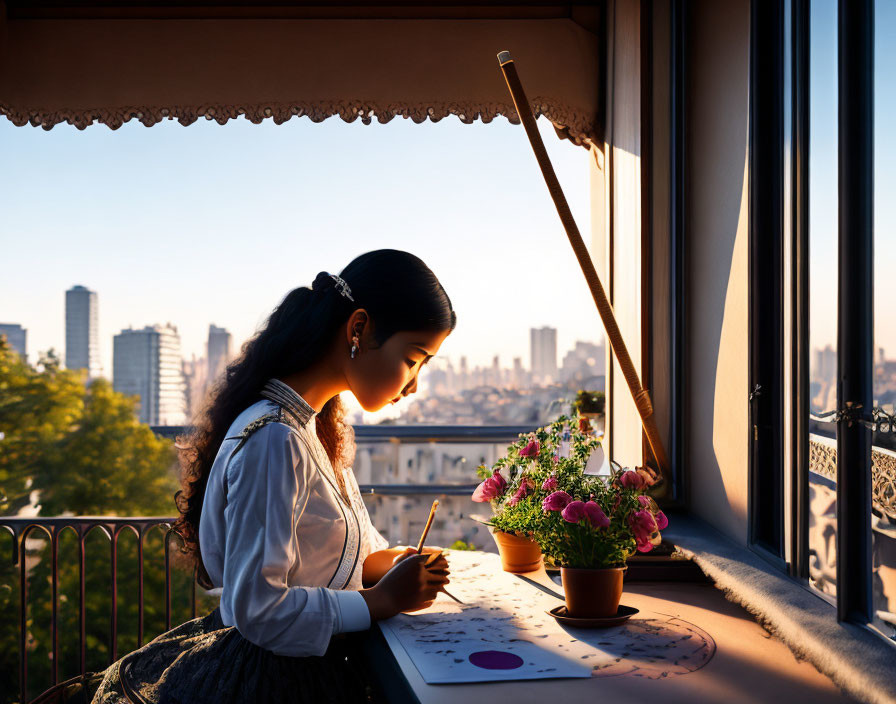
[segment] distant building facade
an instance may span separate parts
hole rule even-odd
[[[208,382],[207,373],[208,369],[207,358],[203,356],[198,358],[193,354],[190,360],[185,359],[181,362],[186,386],[187,408],[187,415],[191,418],[196,414],[205,396]]]
[[[576,341],[575,347],[564,355],[560,373],[560,381],[565,382],[572,382],[582,384],[597,377],[605,377],[606,347],[602,344],[595,344],[590,342]],[[599,390],[593,388],[589,390]]]
[[[127,329],[115,336],[113,342],[113,385],[115,390],[130,395],[137,395],[140,399],[138,417],[141,422],[151,425],[184,425],[187,419],[187,405],[186,384],[182,367],[180,338],[176,327],[169,324],[148,326],[140,330]]]
[[[66,333],[65,366],[71,370],[87,369],[88,379],[94,379],[102,374],[99,351],[98,314],[98,298],[96,292],[79,284],[66,291],[65,313],[66,317]]]
[[[530,328],[530,354],[532,375],[536,377],[543,382],[555,382],[558,378],[557,353],[557,329],[547,326],[540,328]]]
[[[214,383],[217,378],[223,373],[227,365],[232,360],[232,335],[225,329],[211,324],[209,328],[207,346],[207,351],[208,367],[207,374],[209,383]]]
[[[27,362],[27,330],[18,324],[0,324],[0,335],[4,335],[12,348]]]

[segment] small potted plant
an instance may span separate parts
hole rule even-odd
[[[605,412],[605,393],[598,391],[590,391],[579,389],[572,405],[572,412],[581,418],[584,429],[589,429],[593,428],[598,431],[602,431],[603,427]]]
[[[562,476],[582,474],[586,461],[601,441],[588,431],[582,429],[579,415],[562,415],[550,424],[519,436],[519,440],[509,446],[506,453],[491,466],[480,465],[476,472],[483,481],[477,486],[472,496],[473,501],[490,503],[495,514],[487,521],[483,521],[489,528],[498,547],[504,569],[513,572],[537,571],[542,563],[542,551],[535,537],[546,517],[542,509],[542,502],[557,486]]]
[[[559,563],[568,615],[582,618],[608,618],[616,615],[621,597],[626,560],[636,551],[647,552],[662,541],[658,532],[668,526],[668,521],[653,499],[644,493],[653,476],[645,470],[625,470],[619,467],[608,478],[586,475],[566,476],[563,488],[559,486],[542,500],[544,520],[540,522],[534,536],[544,553]]]

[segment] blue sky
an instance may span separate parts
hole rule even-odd
[[[209,322],[229,328],[238,343],[245,340],[291,287],[309,284],[319,270],[337,271],[361,252],[382,247],[404,248],[423,258],[440,277],[458,312],[458,328],[443,344],[441,353],[455,360],[466,354],[471,364],[488,364],[496,352],[507,367],[516,355],[529,365],[529,327],[556,325],[560,356],[578,339],[600,341],[603,332],[588,291],[521,128],[503,120],[466,125],[451,117],[420,125],[398,118],[387,124],[346,123],[335,117],[318,124],[297,117],[282,125],[202,121],[186,127],[170,121],[148,128],[133,121],[114,131],[98,124],[82,131],[64,124],[47,131],[0,121],[0,199],[3,275],[0,279],[0,322],[19,322],[29,329],[29,353],[64,346],[64,290],[79,282],[99,292],[103,366],[111,371],[111,339],[121,328],[169,321],[179,326],[186,355],[202,352]],[[835,342],[836,250],[836,2],[813,2],[811,167],[812,347]],[[896,49],[883,38],[896,35],[896,2],[877,2],[875,163],[877,344],[896,358],[896,308],[887,277],[896,255],[896,200],[891,196],[896,137],[890,126],[896,113]],[[590,238],[586,150],[558,140],[547,122],[538,122],[586,241]]]
[[[64,345],[64,290],[77,283],[98,291],[103,365],[111,371],[111,337],[124,327],[171,321],[181,332],[185,355],[202,353],[209,322],[229,328],[238,342],[244,341],[290,288],[309,284],[320,269],[337,272],[359,253],[383,247],[406,249],[421,257],[438,275],[458,312],[458,326],[440,350],[456,362],[465,354],[471,364],[489,364],[496,352],[507,367],[517,355],[529,366],[529,327],[557,326],[560,356],[579,339],[598,341],[604,336],[593,302],[522,130],[502,119],[467,125],[452,117],[420,125],[398,118],[386,124],[346,123],[335,117],[318,124],[299,117],[281,125],[201,121],[187,127],[168,121],[149,128],[133,121],[114,131],[97,124],[81,132],[65,124],[47,131],[0,121],[2,241],[6,265],[0,284],[0,322],[19,322],[29,329],[29,354]],[[586,241],[590,243],[587,150],[559,141],[549,125],[541,124],[542,132]]]
[[[813,0],[811,6],[810,165],[810,346],[814,348],[829,344],[836,347],[837,253],[838,132],[837,109],[837,3],[833,0]],[[878,0],[875,4],[875,111],[874,115],[875,297],[875,345],[885,348],[888,359],[896,359],[896,299],[892,292],[893,265],[896,261],[896,199],[893,194],[896,147],[896,49],[891,39],[896,35],[896,1]]]

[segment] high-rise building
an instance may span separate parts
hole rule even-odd
[[[558,380],[557,353],[557,329],[546,326],[541,328],[530,328],[530,346],[531,368],[532,374],[540,379],[541,383],[552,383]]]
[[[98,298],[96,293],[81,285],[77,285],[66,291],[66,333],[65,366],[71,370],[86,369],[88,373],[88,380],[97,377],[102,373],[99,351],[98,318]]]
[[[209,327],[207,346],[207,357],[208,363],[207,376],[209,384],[213,384],[224,371],[227,365],[232,360],[232,352],[231,348],[232,338],[231,334],[225,329],[211,324]]]
[[[513,388],[521,388],[526,384],[525,373],[522,363],[522,358],[517,356],[513,358],[513,367],[511,379],[511,384]]]
[[[207,373],[208,369],[207,358],[203,356],[198,358],[193,354],[190,360],[183,360],[182,367],[185,379],[187,402],[187,414],[190,418],[196,413],[201,405],[207,390]]]
[[[821,349],[814,350],[815,362],[812,378],[813,381],[817,381],[823,383],[833,383],[836,378],[837,370],[837,358],[836,351],[830,344]]]
[[[113,352],[113,385],[115,390],[130,395],[137,395],[140,399],[138,417],[141,422],[151,425],[183,425],[186,421],[187,404],[186,397],[186,384],[183,373],[180,340],[177,328],[170,324],[147,326],[141,330],[127,329],[114,337]]]
[[[597,344],[581,341],[577,341],[574,348],[565,354],[560,370],[560,381],[582,383],[586,380],[605,376],[606,350],[604,344]]]
[[[27,330],[18,324],[0,324],[0,334],[5,336],[10,346],[27,362],[27,356],[26,352],[27,344]]]

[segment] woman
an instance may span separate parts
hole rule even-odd
[[[416,255],[385,248],[358,256],[336,276],[321,271],[311,286],[291,290],[226,371],[210,395],[188,438],[179,440],[184,484],[176,498],[181,515],[176,527],[196,561],[200,585],[221,590],[221,604],[208,616],[186,622],[119,660],[103,672],[92,702],[366,702],[362,665],[352,633],[367,630],[373,621],[429,606],[448,579],[448,562],[407,548],[394,558],[384,551],[388,544],[372,525],[350,466],[354,454],[352,427],[346,424],[339,392],[351,391],[365,410],[373,411],[416,391],[418,372],[436,353],[457,322],[449,298],[431,270]]]

